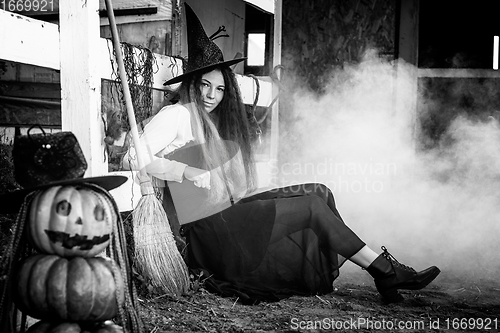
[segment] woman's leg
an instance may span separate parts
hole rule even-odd
[[[277,207],[277,217],[270,241],[271,244],[293,233],[310,227],[316,234],[322,243],[327,243],[329,248],[332,252],[337,253],[356,264],[362,268],[367,268],[379,255],[366,245],[341,219],[333,203],[333,196],[327,192],[321,190],[316,192],[309,192],[309,195],[285,198],[278,200]],[[314,187],[320,189],[322,187]]]
[[[335,216],[341,220],[342,220],[341,216],[336,207],[334,197],[330,189],[326,185],[315,183],[307,183],[309,184],[298,185],[290,188],[293,190],[297,190],[297,187],[301,187],[307,195],[313,195],[322,198]],[[348,259],[362,268],[367,268],[379,255],[366,245],[357,252]]]
[[[438,268],[433,266],[419,272],[408,266],[401,264],[383,247],[383,253],[379,255],[367,246],[342,220],[335,206],[333,196],[327,187],[319,184],[304,184],[302,188],[294,187],[297,195],[283,198],[277,201],[276,208],[276,218],[270,242],[273,243],[293,233],[306,228],[313,229],[321,243],[326,244],[332,255],[339,254],[365,269],[374,278],[377,289],[387,302],[394,302],[401,301],[402,297],[398,294],[397,289],[419,290],[434,280],[440,272]],[[298,194],[303,190],[303,195]]]
[[[350,261],[356,264],[362,268],[367,268],[376,260],[379,255],[366,245],[364,247],[355,254],[349,258]]]
[[[290,197],[276,199],[276,216],[270,240],[270,244],[277,242],[288,236],[300,231],[307,229],[311,229],[317,236],[321,247],[330,251],[325,255],[332,256],[340,255],[345,258],[349,258],[360,251],[366,245],[330,208],[323,199],[313,195],[303,195]]]

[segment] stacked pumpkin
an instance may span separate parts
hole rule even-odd
[[[28,257],[20,264],[17,274],[16,304],[23,313],[41,320],[29,328],[28,333],[43,332],[123,332],[121,327],[112,323],[111,319],[117,316],[124,302],[124,284],[118,265],[110,258],[96,256],[105,250],[109,244],[113,229],[113,224],[117,217],[113,207],[97,192],[90,188],[82,186],[53,186],[37,194],[30,203],[27,230],[28,240],[38,252]]]

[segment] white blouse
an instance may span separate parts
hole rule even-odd
[[[182,182],[184,171],[187,165],[176,161],[165,159],[164,156],[173,151],[183,146],[194,139],[192,132],[190,114],[189,110],[180,104],[174,104],[162,108],[146,125],[143,131],[140,135],[141,152],[143,156],[143,160],[148,174],[164,180]],[[124,169],[133,170],[139,170],[139,166],[135,149],[132,142],[130,147],[123,159],[123,165]]]

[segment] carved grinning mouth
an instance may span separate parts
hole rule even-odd
[[[98,245],[103,243],[109,240],[110,236],[108,234],[101,236],[95,236],[89,240],[87,236],[82,236],[77,234],[72,236],[66,233],[57,231],[45,230],[45,232],[49,238],[53,243],[60,243],[64,248],[71,249],[78,246],[82,250],[88,250],[92,249],[94,245]]]

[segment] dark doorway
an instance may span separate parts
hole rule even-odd
[[[247,3],[245,11],[245,51],[248,59],[245,63],[245,74],[251,74],[259,76],[267,76],[270,74],[272,67],[272,56],[273,44],[273,15],[263,11]]]
[[[492,68],[493,42],[493,35],[500,36],[500,1],[492,0],[481,0],[472,2],[451,0],[420,0],[419,29],[419,68]]]

